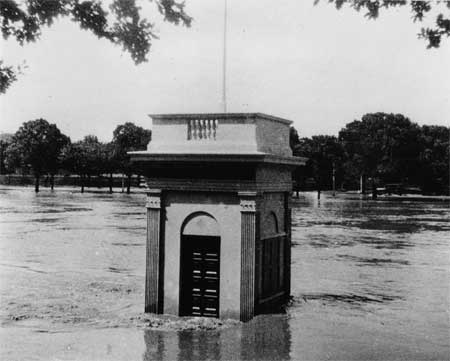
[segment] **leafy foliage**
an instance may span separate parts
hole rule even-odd
[[[344,153],[341,144],[335,136],[323,135],[319,135],[308,138],[301,138],[296,146],[294,150],[294,155],[308,158],[304,171],[304,176],[314,178],[316,184],[319,188],[326,187],[330,188],[331,180],[331,176],[336,169],[340,169]]]
[[[419,157],[420,169],[417,173],[417,177],[416,182],[422,186],[424,190],[429,192],[436,191],[441,193],[445,193],[449,191],[450,159],[449,155],[450,151],[450,128],[439,126],[430,126],[426,125],[421,127],[421,132],[419,136],[419,140],[421,148]]]
[[[0,60],[0,94],[4,94],[9,87],[13,82],[17,80],[16,72],[15,71],[13,66],[4,65],[3,61]]]
[[[298,184],[303,184],[306,178],[313,178],[317,188],[331,188],[331,179],[334,171],[338,185],[347,189],[358,189],[360,178],[364,180],[370,178],[375,186],[390,183],[397,183],[417,186],[427,193],[434,193],[447,194],[449,190],[449,177],[450,128],[441,126],[419,126],[400,114],[379,113],[365,114],[361,119],[348,123],[339,133],[338,137],[320,135],[309,138],[300,138],[295,144],[293,150],[294,155],[301,156],[309,158],[305,167],[297,171],[294,176]],[[291,141],[295,139],[291,130]]]
[[[360,121],[357,120],[348,124],[339,133],[339,137],[346,152],[347,161],[346,166],[349,173],[358,173],[373,177],[381,177],[386,181],[397,182],[412,178],[418,172],[419,166],[418,161],[420,150],[419,138],[420,130],[417,124],[413,123],[407,118],[400,114],[373,113],[364,115]]]
[[[6,167],[5,160],[7,148],[9,147],[12,141],[12,134],[5,133],[1,133],[3,134],[0,134],[0,174],[4,174],[7,172],[8,168]]]
[[[89,179],[93,176],[99,176],[105,173],[114,173],[118,167],[114,154],[114,143],[101,143],[96,136],[88,135],[82,140],[69,145],[63,150],[63,160],[64,168],[70,172],[79,175],[81,180],[81,185],[82,193],[84,190],[85,182],[85,178]]]
[[[113,133],[113,142],[115,146],[115,159],[118,163],[119,167],[123,173],[127,175],[128,179],[127,186],[127,193],[130,193],[130,188],[131,176],[134,170],[128,156],[127,152],[134,151],[145,150],[151,139],[151,131],[138,126],[130,122],[125,123],[125,124],[117,126]]]
[[[446,0],[426,1],[387,0],[328,0],[329,3],[333,3],[338,10],[342,8],[346,4],[357,11],[365,11],[365,16],[370,19],[374,19],[378,18],[380,14],[380,10],[401,6],[409,6],[412,14],[412,18],[414,22],[423,20],[427,14],[434,8],[440,11],[436,18],[434,27],[423,27],[418,35],[419,37],[425,39],[428,43],[427,48],[439,48],[442,38],[450,36],[450,1]],[[316,5],[321,0],[315,0]]]
[[[10,167],[15,166],[29,167],[37,179],[36,191],[38,191],[38,181],[39,177],[47,172],[54,173],[59,163],[62,150],[70,141],[68,137],[61,133],[55,124],[49,124],[45,119],[37,119],[37,120],[25,122],[14,135],[8,148],[6,154],[6,162]]]
[[[299,135],[296,129],[292,126],[290,128],[289,144],[291,149],[294,151],[295,147],[298,145],[299,141]]]
[[[96,175],[100,174],[103,166],[102,149],[102,145],[96,136],[88,135],[83,140],[73,143],[64,149],[64,167],[70,171],[83,177],[86,176]]]
[[[0,18],[2,34],[5,39],[12,37],[22,45],[29,42],[33,42],[40,38],[42,26],[51,26],[57,18],[66,17],[79,24],[80,28],[91,32],[99,38],[108,40],[115,44],[122,46],[123,50],[129,53],[136,64],[147,61],[147,57],[153,39],[157,38],[154,30],[154,26],[146,17],[136,0],[113,0],[108,9],[104,2],[96,0],[28,0],[20,2],[13,0],[0,0]],[[184,4],[174,0],[153,0],[159,13],[163,16],[164,20],[176,24],[182,24],[186,26],[190,26],[192,19],[185,13]],[[0,64],[0,94],[4,92],[16,78],[12,67],[5,67]]]
[[[337,185],[349,189],[357,189],[359,178],[371,178],[374,183],[381,185],[388,183],[401,183],[418,186],[426,193],[449,193],[449,176],[450,128],[442,126],[419,126],[400,114],[379,113],[365,114],[361,119],[350,122],[340,131],[338,136],[320,135],[309,138],[299,138],[297,131],[292,127],[290,131],[290,143],[294,155],[309,158],[304,169],[297,169],[293,176],[299,186],[304,185],[306,178],[312,178],[319,189],[330,189],[334,173]],[[37,119],[23,124],[14,136],[0,136],[0,150],[2,170],[12,171],[19,168],[24,172],[32,171],[36,177],[47,173],[54,174],[62,167],[72,173],[80,175],[83,187],[85,178],[110,174],[110,192],[113,173],[122,172],[128,176],[127,193],[130,187],[130,178],[134,170],[129,160],[128,151],[145,150],[151,138],[151,131],[129,122],[117,126],[113,133],[113,140],[108,143],[101,143],[94,135],[86,136],[83,140],[71,144],[69,138],[62,134],[55,126],[42,119]]]
[[[115,151],[118,159],[122,160],[128,159],[127,152],[134,151],[145,150],[147,146],[151,139],[151,131],[135,125],[135,124],[130,122],[126,122],[125,124],[117,126],[113,133],[113,142],[115,145]]]

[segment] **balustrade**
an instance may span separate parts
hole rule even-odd
[[[218,123],[219,123],[217,119],[188,119],[187,136],[187,140],[216,140],[216,138],[218,127]]]

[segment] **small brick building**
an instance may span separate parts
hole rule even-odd
[[[259,313],[276,311],[290,296],[290,273],[291,215],[289,203],[292,185],[291,174],[293,167],[304,164],[305,158],[293,157],[289,144],[289,127],[291,121],[259,113],[230,114],[175,114],[153,115],[152,140],[146,151],[129,153],[134,164],[145,175],[148,187],[147,208],[147,255],[145,312],[241,319],[246,322]]]

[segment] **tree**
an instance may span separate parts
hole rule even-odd
[[[341,145],[335,136],[321,135],[310,138],[301,138],[294,151],[294,155],[308,158],[305,168],[305,174],[315,179],[318,192],[318,196],[320,199],[320,193],[323,188],[334,188],[334,178],[336,169],[340,169],[340,165],[342,164],[343,150]]]
[[[304,171],[303,167],[296,167],[293,171],[292,175],[293,185],[293,189],[296,193],[297,198],[299,195],[299,191],[302,186],[304,183],[305,178]],[[290,128],[289,141],[289,145],[294,155],[296,149],[299,144],[300,141],[298,132],[292,125]]]
[[[115,154],[122,171],[127,177],[127,194],[130,194],[131,179],[133,168],[130,162],[127,152],[134,151],[145,150],[151,139],[151,131],[138,126],[130,122],[125,123],[125,124],[117,126],[113,133],[113,142],[115,145]]]
[[[50,187],[52,191],[54,188],[54,179],[55,175],[62,167],[62,151],[66,145],[71,144],[70,138],[62,134],[62,138],[57,142],[59,143],[51,144],[51,148],[54,148],[49,151],[56,155],[56,156],[48,158],[45,171],[49,174],[50,178]]]
[[[113,173],[119,169],[119,163],[115,153],[115,145],[113,142],[103,143],[101,145],[102,173],[109,173],[109,193],[113,192],[112,187],[113,189]]]
[[[11,144],[7,151],[7,157],[9,160],[9,164],[22,165],[31,169],[35,178],[35,191],[39,193],[39,180],[41,176],[47,172],[54,170],[54,165],[58,163],[59,157],[63,148],[68,142],[69,138],[60,132],[55,124],[49,124],[45,119],[37,119],[37,120],[25,122],[14,135],[12,139]]]
[[[347,174],[358,174],[361,178],[361,192],[365,193],[365,179],[370,176],[373,181],[372,189],[375,190],[375,180],[379,179],[385,182],[410,182],[419,171],[419,161],[420,145],[419,141],[420,127],[401,114],[372,113],[362,116],[361,121],[356,120],[346,125],[339,133],[339,138],[345,150],[347,161],[345,165]]]
[[[69,18],[79,25],[81,29],[90,31],[100,39],[106,39],[115,44],[122,46],[123,50],[129,53],[136,64],[146,61],[152,42],[157,36],[154,30],[154,24],[147,19],[143,9],[133,0],[113,0],[108,9],[105,3],[97,0],[26,0],[21,2],[13,0],[0,0],[0,18],[2,34],[5,39],[12,37],[21,45],[38,40],[43,26],[52,26],[55,20],[59,18]],[[152,0],[158,12],[163,16],[164,20],[177,25],[182,24],[189,27],[192,20],[186,13],[184,9],[184,3],[174,0]],[[16,73],[12,66],[7,66],[0,63],[0,93],[4,93],[9,86],[16,78]]]
[[[84,193],[84,177],[87,172],[87,157],[84,149],[80,141],[70,144],[64,148],[62,153],[63,164],[63,168],[72,173],[79,175],[80,179],[81,193]]]
[[[428,43],[427,48],[438,48],[444,36],[450,36],[450,1],[446,0],[426,1],[389,0],[328,0],[329,3],[333,3],[338,10],[342,8],[346,4],[357,11],[366,11],[365,16],[370,19],[378,19],[381,9],[387,9],[399,6],[405,6],[409,5],[411,10],[412,16],[414,22],[423,20],[426,14],[430,12],[433,8],[439,12],[436,18],[434,27],[422,27],[418,37],[425,39]],[[321,0],[315,0],[314,3],[317,4]]]
[[[420,172],[417,172],[416,181],[426,193],[443,193],[448,194],[450,190],[449,185],[450,161],[449,157],[450,147],[450,128],[442,126],[431,126],[425,125],[421,127],[420,138],[420,147],[421,147],[419,160],[420,164]]]
[[[17,80],[17,77],[16,72],[13,67],[14,66],[10,66],[4,65],[3,61],[0,60],[0,94],[1,94],[5,93],[7,89],[13,82]]]
[[[6,133],[2,133],[1,135],[0,133],[0,174],[5,174],[7,169],[6,166],[5,162],[6,152],[8,147],[11,143],[13,135],[11,134]]]
[[[86,179],[90,180],[91,176],[101,174],[104,166],[102,155],[102,143],[99,142],[97,136],[89,135],[82,140],[72,144],[64,150],[63,161],[65,169],[66,169],[80,176],[81,193],[84,193],[84,189],[86,184]]]
[[[290,147],[294,152],[294,150],[299,143],[299,135],[297,130],[292,126],[290,128],[290,132],[289,143]]]

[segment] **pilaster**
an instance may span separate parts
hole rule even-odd
[[[245,322],[253,318],[255,311],[255,258],[256,236],[256,218],[257,214],[256,209],[256,192],[239,192],[241,213],[241,276],[240,299],[240,320]]]
[[[285,293],[286,301],[289,300],[291,291],[291,222],[292,214],[291,201],[290,203],[291,197],[291,192],[285,192],[284,206],[285,210],[285,226],[284,224],[286,236],[284,255],[285,254],[284,268],[285,278]]]
[[[163,307],[162,303],[163,297],[163,284],[162,280],[163,262],[163,247],[161,243],[161,190],[152,189],[148,191],[146,204],[147,212],[147,227],[146,262],[146,274],[145,297],[145,312],[150,313],[163,313]]]

